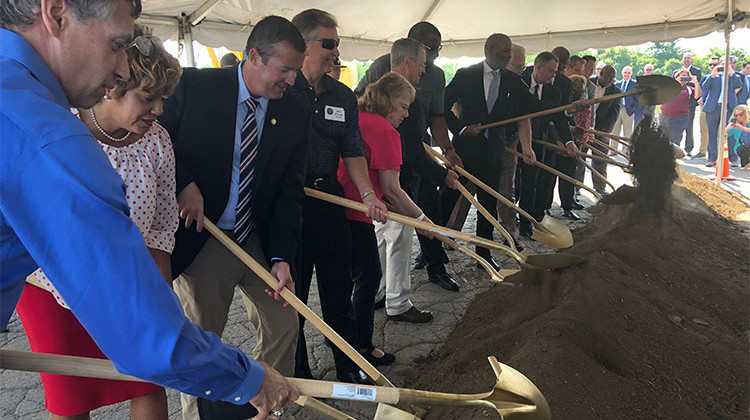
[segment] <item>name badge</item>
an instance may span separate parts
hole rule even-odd
[[[345,112],[343,108],[330,106],[325,106],[325,119],[328,120],[341,122],[345,122]]]

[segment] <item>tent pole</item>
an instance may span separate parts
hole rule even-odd
[[[186,57],[188,67],[196,67],[194,52],[193,47],[192,26],[188,19],[188,16],[183,13],[180,19],[181,32],[183,35],[183,40],[184,50]]]
[[[727,114],[729,87],[729,78],[728,69],[730,65],[730,35],[732,31],[733,23],[733,0],[727,0],[728,5],[727,24],[725,31],[725,39],[726,47],[725,54],[722,93],[721,116],[717,134],[718,141],[717,145],[718,149],[716,165],[717,170],[716,185],[721,186],[724,162],[723,155],[724,144],[727,140],[725,127],[726,123],[725,118]],[[731,94],[736,94],[732,90]]]

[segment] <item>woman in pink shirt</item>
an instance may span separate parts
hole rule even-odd
[[[689,104],[691,96],[696,100],[701,98],[702,93],[699,82],[696,77],[690,73],[687,69],[682,69],[675,73],[674,77],[680,84],[682,89],[676,98],[671,102],[661,105],[661,115],[660,122],[669,135],[670,140],[679,147],[683,137],[683,133],[689,128]],[[686,84],[691,82],[693,86]]]
[[[359,103],[359,123],[373,190],[361,197],[341,160],[337,176],[344,189],[346,198],[360,202],[367,195],[374,194],[380,199],[386,198],[400,213],[425,221],[431,222],[400,186],[399,175],[402,162],[400,135],[396,129],[408,115],[408,109],[415,96],[415,88],[402,76],[393,72],[389,72],[367,88]],[[372,222],[364,213],[347,209],[346,213],[349,220],[352,239],[353,310],[357,326],[359,351],[374,366],[392,364],[396,356],[375,347],[372,342],[374,311],[374,302],[382,274],[376,236]],[[431,233],[419,230],[421,234],[431,237]]]

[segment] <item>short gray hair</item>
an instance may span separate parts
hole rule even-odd
[[[511,51],[511,53],[515,52],[519,52],[525,56],[526,55],[526,51],[524,47],[520,45],[516,44],[512,44]]]
[[[327,12],[317,9],[308,9],[293,16],[292,23],[302,35],[304,39],[308,41],[314,37],[316,31],[319,27],[330,28],[337,28],[338,24],[334,16]]]
[[[141,14],[141,0],[65,0],[67,4],[71,9],[79,22],[84,22],[90,19],[101,20],[109,18],[114,12],[117,2],[124,1],[131,7],[131,17],[136,18]],[[6,29],[29,26],[33,24],[40,12],[40,0],[2,0],[0,3],[0,27]]]
[[[391,67],[396,66],[403,63],[407,57],[415,61],[418,60],[420,54],[420,50],[426,50],[426,47],[418,41],[408,38],[401,38],[393,43],[391,50]]]

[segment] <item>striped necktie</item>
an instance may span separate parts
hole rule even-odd
[[[254,176],[254,158],[256,157],[259,143],[257,133],[256,110],[258,103],[251,98],[246,101],[248,112],[241,128],[240,169],[238,196],[238,202],[236,208],[236,214],[234,230],[234,235],[237,242],[241,244],[253,233],[255,226],[252,211],[252,200],[253,192],[251,187]]]

